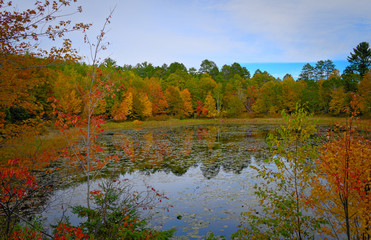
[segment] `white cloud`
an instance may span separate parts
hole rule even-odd
[[[72,17],[75,21],[92,22],[94,25],[90,33],[92,39],[98,32],[110,10],[117,4],[111,23],[108,27],[107,39],[111,44],[107,51],[102,54],[102,58],[109,56],[118,61],[119,64],[134,64],[145,61],[158,65],[175,61],[183,62],[189,67],[198,67],[202,60],[206,58],[215,61],[219,66],[235,62],[302,62],[315,61],[323,59],[345,59],[356,45],[363,41],[371,41],[371,16],[369,12],[371,5],[371,0],[226,0],[107,0],[103,1],[95,0],[81,1],[77,2],[83,6],[84,12]],[[82,54],[88,55],[87,45],[83,45],[81,34],[72,34],[73,41]],[[18,0],[20,5],[27,0]]]
[[[368,10],[371,9],[371,1],[365,0],[356,1],[348,0],[312,0],[308,1],[304,0],[299,1],[295,0],[278,1],[274,0],[232,0],[222,6],[233,18],[235,23],[241,31],[253,34],[264,43],[261,47],[261,54],[266,54],[275,61],[304,61],[343,57],[348,54],[349,48],[353,47],[361,41],[371,41],[371,31],[367,31],[367,26],[371,26],[371,17]],[[273,52],[264,52],[264,45],[273,45],[282,50],[282,55],[278,55]],[[364,23],[364,27],[357,30],[357,24]]]

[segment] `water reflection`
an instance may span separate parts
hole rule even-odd
[[[101,135],[98,140],[104,155],[120,155],[121,164],[111,166],[106,176],[110,178],[127,179],[139,190],[149,185],[162,192],[171,200],[167,204],[175,206],[168,212],[156,212],[150,215],[150,226],[161,229],[177,228],[176,236],[186,236],[186,239],[201,239],[208,231],[212,231],[217,235],[225,235],[228,239],[240,223],[240,213],[246,211],[248,206],[252,206],[257,203],[253,193],[253,186],[257,181],[254,170],[247,167],[251,164],[262,164],[268,153],[267,146],[265,140],[268,133],[275,130],[276,126],[249,125],[206,125],[202,126],[144,129],[115,131]],[[62,215],[68,216],[73,224],[78,224],[79,219],[67,210],[70,205],[83,205],[85,200],[86,184],[82,183],[67,188],[55,191],[50,201],[50,209],[42,213],[43,217],[60,219]],[[99,183],[100,179],[92,184],[92,189]]]
[[[119,169],[122,175],[128,172],[139,171],[152,174],[158,171],[171,172],[177,176],[181,176],[187,172],[190,167],[195,166],[199,166],[204,177],[209,179],[217,176],[221,169],[226,172],[231,172],[238,174],[251,163],[251,157],[258,161],[265,158],[265,153],[266,145],[264,140],[269,131],[272,131],[273,127],[263,129],[258,126],[241,126],[226,125],[219,126],[216,125],[212,126],[204,126],[184,127],[132,130],[119,131],[103,135],[99,140],[108,153],[106,154],[120,154],[122,163]]]

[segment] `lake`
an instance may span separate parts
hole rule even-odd
[[[109,171],[104,173],[105,178],[112,178],[127,182],[133,186],[136,191],[143,191],[150,185],[169,199],[156,205],[154,209],[142,212],[143,216],[149,218],[149,226],[165,230],[176,227],[175,236],[180,239],[199,239],[203,237],[210,231],[217,235],[223,235],[228,239],[236,230],[241,221],[240,213],[246,211],[252,206],[256,206],[256,200],[253,194],[253,187],[256,182],[255,171],[248,165],[261,165],[269,152],[267,144],[265,140],[269,132],[274,132],[277,125],[221,125],[208,125],[143,129],[135,129],[106,132],[99,137],[98,143],[103,149],[102,155],[120,155],[121,163],[111,166]],[[54,191],[47,204],[46,210],[40,215],[47,218],[48,224],[60,219],[62,215],[68,216],[73,224],[78,224],[79,219],[69,211],[69,206],[84,205],[86,201],[86,183],[77,183],[70,186]],[[97,188],[102,178],[94,181],[92,189]]]

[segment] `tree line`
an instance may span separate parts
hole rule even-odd
[[[223,66],[220,70],[214,62],[206,59],[200,65],[198,71],[194,68],[187,69],[184,64],[176,62],[169,65],[155,66],[146,62],[131,66],[117,66],[115,61],[109,58],[99,65],[99,74],[108,78],[112,84],[114,94],[101,99],[98,103],[99,111],[95,114],[104,114],[110,119],[117,121],[136,119],[142,120],[151,119],[165,119],[169,117],[186,118],[194,118],[237,117],[244,113],[251,117],[268,115],[276,116],[283,110],[292,112],[297,102],[305,104],[310,112],[339,116],[344,115],[344,110],[349,108],[351,92],[358,93],[361,98],[361,113],[366,116],[370,115],[371,72],[367,72],[370,67],[370,61],[371,51],[367,42],[363,42],[358,45],[348,59],[350,64],[341,75],[331,60],[318,61],[314,67],[309,64],[305,64],[297,81],[288,73],[282,80],[258,69],[253,75],[238,63]],[[31,119],[39,113],[45,118],[51,117],[51,109],[48,102],[49,97],[55,96],[59,101],[65,112],[73,114],[82,114],[84,110],[84,97],[89,84],[88,74],[92,67],[84,63],[64,63],[58,66],[30,69],[25,70],[29,75],[17,73],[15,77],[21,86],[27,86],[18,90],[13,103],[7,105],[8,99],[4,99],[1,110],[2,121],[5,125]],[[47,59],[33,59],[33,61],[43,61]],[[364,50],[368,57],[364,58]]]

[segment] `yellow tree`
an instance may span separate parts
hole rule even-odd
[[[58,99],[59,99],[61,107],[62,107],[65,112],[68,112],[72,114],[80,114],[82,110],[83,106],[83,102],[81,98],[81,95],[77,92],[77,88],[72,82],[71,76],[68,76],[59,71],[56,78],[55,83],[55,94]]]
[[[183,102],[183,114],[185,117],[189,117],[192,116],[193,111],[191,95],[188,89],[185,89],[181,91],[181,95]]]
[[[218,113],[216,107],[215,101],[211,94],[211,92],[209,92],[206,97],[205,99],[204,106],[206,108],[207,112],[207,117],[212,118],[213,118],[217,117]]]
[[[143,118],[147,118],[152,116],[152,104],[148,97],[148,95],[144,93],[140,93],[139,96],[139,98],[143,107],[142,112],[141,114]]]

